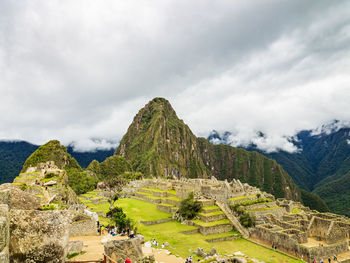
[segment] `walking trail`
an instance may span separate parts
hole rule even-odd
[[[108,238],[108,240],[116,240],[125,239],[128,237],[117,236],[113,237],[105,235],[103,236],[79,236],[71,237],[69,241],[74,241],[78,240],[84,242],[84,247],[83,249],[86,253],[76,256],[70,260],[76,261],[91,260],[99,260],[103,258],[104,248],[102,242],[103,238]],[[185,261],[181,258],[170,254],[167,250],[161,249],[157,249],[149,247],[143,247],[143,252],[145,256],[153,254],[157,263],[182,263]]]

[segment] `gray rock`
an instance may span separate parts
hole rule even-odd
[[[25,192],[10,184],[4,184],[0,185],[0,203],[9,205],[9,209],[22,209],[26,210],[35,209],[39,209],[40,207],[40,199],[35,196]]]
[[[9,256],[7,252],[3,251],[4,252],[0,252],[0,262],[3,263],[8,263],[9,261]]]
[[[68,246],[68,252],[67,252],[68,254],[79,253],[83,250],[83,247],[84,245],[82,241],[77,240],[75,241],[69,241]]]
[[[9,214],[10,222],[10,243],[9,247],[11,262],[16,263],[22,262],[53,263],[58,263],[65,262],[69,237],[69,227],[72,215],[70,211],[49,211],[27,210],[16,210],[12,209]]]
[[[119,263],[123,263],[124,262],[126,258],[130,258],[132,263],[133,262],[134,262],[142,260],[143,256],[142,250],[142,246],[144,242],[144,237],[141,235],[137,235],[136,237],[131,239],[113,240],[109,241],[104,244],[104,248],[105,254],[115,260]]]
[[[217,254],[217,250],[213,247],[210,252],[209,255],[213,255],[212,256],[216,254]]]

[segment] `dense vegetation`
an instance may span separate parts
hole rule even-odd
[[[140,110],[129,127],[127,132],[122,139],[115,154],[123,156],[131,163],[134,170],[141,172],[147,176],[181,177],[182,176],[192,178],[199,177],[206,178],[213,175],[221,179],[226,179],[230,180],[236,178],[255,186],[259,187],[263,190],[273,194],[278,197],[285,197],[300,201],[300,191],[293,181],[276,161],[269,159],[258,153],[252,153],[245,150],[223,145],[213,145],[203,138],[197,138],[183,121],[179,119],[168,101],[162,98],[155,98]]]
[[[350,200],[350,192],[349,188],[350,176],[350,146],[348,142],[350,131],[347,127],[329,134],[323,133],[319,135],[314,135],[309,131],[303,131],[298,134],[298,139],[295,143],[302,151],[295,153],[278,152],[266,155],[277,160],[292,177],[299,186],[304,189],[313,191],[314,196],[302,191],[302,199],[304,204],[309,206],[314,209],[321,211],[328,211],[327,205],[332,212],[350,216],[350,209],[348,205]],[[325,201],[326,205],[321,200],[318,195]]]
[[[131,177],[130,180],[133,175],[133,171],[131,165],[124,157],[115,155],[108,158],[102,162],[100,164],[98,161],[94,160],[91,162],[87,169],[91,171],[101,180],[103,180],[112,178],[125,174],[126,177]]]
[[[202,204],[194,198],[194,196],[193,192],[191,192],[186,199],[182,200],[180,204],[180,206],[178,212],[183,219],[192,219],[196,217],[202,208]]]
[[[79,195],[91,191],[95,189],[98,182],[98,181],[97,177],[93,176],[92,176],[86,171],[82,171],[78,169],[74,168],[68,170],[68,182],[69,186],[73,189],[75,193]]]
[[[126,229],[132,230],[136,230],[136,226],[135,222],[124,213],[122,208],[118,207],[114,207],[107,213],[107,217],[111,219],[116,227],[117,227],[118,232],[120,232],[123,230],[128,230]]]
[[[302,189],[301,192],[302,197],[302,201],[304,205],[309,207],[314,210],[316,210],[320,212],[329,212],[329,209],[324,200],[321,199],[319,195],[312,193]]]
[[[38,147],[35,145],[26,142],[18,141],[10,142],[2,141],[0,144],[0,184],[12,182],[15,177],[19,174],[25,161],[31,153],[35,151]]]
[[[255,226],[256,220],[255,216],[249,213],[245,212],[243,213],[239,216],[239,220],[242,225],[243,226],[247,228]]]

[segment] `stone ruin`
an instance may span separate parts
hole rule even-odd
[[[133,188],[126,188],[122,191],[130,191],[130,189],[140,188],[144,187],[151,188],[155,188],[166,191],[171,190],[176,190],[176,196],[182,199],[186,198],[192,191],[195,196],[205,198],[225,201],[228,199],[241,196],[246,196],[255,195],[259,194],[263,196],[267,196],[273,198],[273,196],[269,194],[265,193],[261,191],[257,188],[249,185],[245,183],[241,183],[239,180],[233,179],[229,184],[226,179],[225,181],[220,181],[213,177],[210,179],[193,179],[183,178],[179,180],[171,179],[154,179],[150,180],[148,179],[130,182],[129,185]]]
[[[338,255],[339,262],[350,262],[348,258],[350,241],[350,219],[344,216],[328,213],[320,213],[316,211],[312,211],[308,208],[297,202],[283,199],[277,199],[276,203],[287,210],[284,214],[278,216],[270,214],[264,215],[264,222],[258,225],[250,231],[251,237],[256,240],[268,243],[272,246],[277,246],[278,249],[303,259],[307,262],[311,262],[314,260],[326,259],[334,255]]]
[[[214,200],[217,205],[225,204],[219,208],[225,212],[226,216],[232,222],[237,219],[228,207],[230,205],[239,205],[245,202],[244,210],[249,213],[253,214],[256,218],[256,226],[249,229],[248,237],[260,243],[268,244],[304,260],[310,262],[315,259],[327,258],[334,255],[338,255],[339,262],[350,262],[350,219],[343,216],[330,213],[321,213],[313,211],[297,202],[280,198],[276,200],[273,196],[247,184],[244,184],[235,179],[230,182],[224,181],[220,181],[215,178],[209,179],[182,179],[178,180],[168,179],[149,179],[131,182],[128,188],[123,189],[131,196],[136,189],[149,188],[153,188],[165,191],[176,190],[176,196],[182,199],[186,198],[190,192],[194,192],[196,199],[201,199]],[[254,203],[259,198],[269,200],[268,202]],[[247,231],[247,229],[239,229],[240,224],[234,225],[238,231]],[[149,202],[154,202],[158,199],[150,199]],[[175,212],[171,210],[166,212]],[[161,207],[161,204],[156,205]]]

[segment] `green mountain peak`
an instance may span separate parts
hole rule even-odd
[[[63,169],[76,168],[81,170],[81,168],[77,161],[67,152],[67,148],[60,144],[59,140],[52,140],[41,146],[34,152],[30,155],[23,165],[22,172],[25,172],[30,166],[34,167],[40,163],[44,163],[48,161],[54,161],[58,168]]]
[[[197,138],[186,124],[178,118],[175,111],[167,100],[163,98],[154,98],[137,113],[114,154],[124,156],[132,165],[134,171],[141,172],[146,176],[167,177],[207,178],[213,176],[218,178],[231,180],[235,178],[273,194],[277,197],[284,197],[300,201],[300,190],[289,176],[277,162],[256,152],[249,152],[245,150],[225,145],[213,145],[203,138]]]

